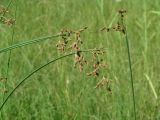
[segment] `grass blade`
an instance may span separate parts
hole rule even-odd
[[[160,15],[160,11],[151,11],[151,13],[158,15]]]
[[[147,80],[148,81],[151,88],[155,97],[155,99],[158,99],[158,97],[154,87],[152,82],[150,78],[146,73],[145,76]]]
[[[10,63],[11,59],[11,53],[12,55],[11,49],[9,52],[7,65],[6,76],[6,81],[4,85],[4,89],[6,89],[7,85],[8,78],[9,74]],[[15,30],[15,26],[16,22],[13,26],[12,31],[11,43],[8,41],[9,46],[11,44],[12,45],[14,40]],[[16,21],[17,11],[17,1],[14,2],[16,3],[15,10],[15,19]],[[3,95],[3,102],[5,97],[5,92]]]
[[[56,34],[58,35],[53,35],[39,38],[31,40],[26,41],[12,45],[8,47],[0,49],[0,53],[6,52],[17,48],[25,46],[36,43],[44,41],[49,39],[53,39],[52,38],[61,36],[63,35]]]

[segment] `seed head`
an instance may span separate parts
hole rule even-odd
[[[0,14],[8,13],[9,12],[5,7],[1,6],[0,9]]]
[[[9,26],[11,26],[15,23],[15,19],[9,18],[11,19],[7,19],[3,20],[3,23]]]

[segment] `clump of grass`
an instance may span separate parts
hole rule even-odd
[[[70,30],[66,29],[61,30],[61,34],[65,34],[66,35],[61,37],[61,38],[56,45],[58,50],[62,53],[65,53],[67,51],[74,51],[76,53],[74,59],[74,66],[75,68],[78,67],[80,72],[82,72],[83,71],[85,66],[91,66],[91,69],[94,69],[90,72],[87,72],[87,76],[94,76],[92,77],[96,78],[100,77],[100,73],[105,69],[103,68],[107,68],[107,66],[103,59],[100,59],[99,56],[105,54],[105,51],[100,50],[96,50],[92,52],[92,58],[90,60],[86,60],[85,57],[85,55],[80,52],[83,47],[83,44],[85,44],[85,41],[81,38],[81,34],[89,27],[84,27],[80,29],[75,31],[76,30]],[[104,76],[101,78],[104,79]],[[112,90],[110,89],[109,89],[110,91]],[[99,87],[94,87],[97,88]]]

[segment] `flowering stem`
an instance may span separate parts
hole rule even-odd
[[[126,10],[120,10],[119,13],[121,15],[120,20],[122,27],[122,32],[124,33],[125,37],[126,44],[128,57],[129,71],[130,71],[129,75],[130,74],[131,85],[132,91],[133,104],[134,118],[136,120],[136,110],[135,95],[134,90],[133,75],[132,68],[131,57],[129,43],[127,32],[126,26],[125,26],[123,17],[124,17],[123,13],[126,13]]]
[[[41,66],[36,69],[29,74],[23,79],[21,81],[9,94],[3,102],[1,106],[0,107],[0,112],[2,110],[4,106],[7,102],[9,99],[17,89],[21,86],[22,86],[23,83],[34,74],[38,72],[38,71],[52,63],[53,63],[59,60],[73,55],[77,53],[76,52],[72,52],[72,53],[67,54],[52,60]],[[106,49],[87,49],[89,50],[78,51],[81,52],[90,52],[95,51],[104,50]]]

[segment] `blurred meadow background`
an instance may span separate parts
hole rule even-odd
[[[7,17],[16,19],[16,24],[11,27],[1,24],[0,25],[0,49],[4,48],[16,43],[59,33],[61,29],[65,28],[70,29],[77,30],[85,26],[89,27],[86,31],[82,33],[83,45],[83,50],[87,49],[103,47],[107,49],[106,54],[103,55],[104,60],[107,61],[108,68],[100,74],[107,76],[108,79],[112,80],[111,87],[112,92],[108,92],[104,87],[96,89],[94,87],[101,79],[101,77],[95,78],[87,76],[85,70],[81,73],[73,66],[73,57],[69,57],[58,61],[42,69],[31,77],[19,88],[17,90],[7,102],[1,111],[1,120],[134,120],[133,104],[132,97],[132,92],[128,66],[128,60],[125,41],[122,34],[115,32],[104,32],[99,35],[96,31],[117,21],[116,15],[118,10],[122,8],[127,10],[127,14],[125,16],[125,21],[127,29],[130,46],[134,83],[135,96],[136,106],[137,120],[160,120],[160,72],[160,34],[159,30],[160,26],[160,0],[73,0],[13,0],[5,17]],[[35,69],[49,61],[62,55],[56,50],[56,43],[61,38],[54,38],[34,44],[15,49],[11,51],[10,62],[10,66],[8,72],[8,81],[6,85],[7,91],[5,98],[21,80]],[[0,77],[6,77],[9,55],[9,51],[7,52],[0,53]],[[4,83],[0,82],[0,102],[3,103],[3,95]],[[1,0],[0,5],[7,6],[10,1],[8,0]],[[12,43],[12,37],[14,38]]]

